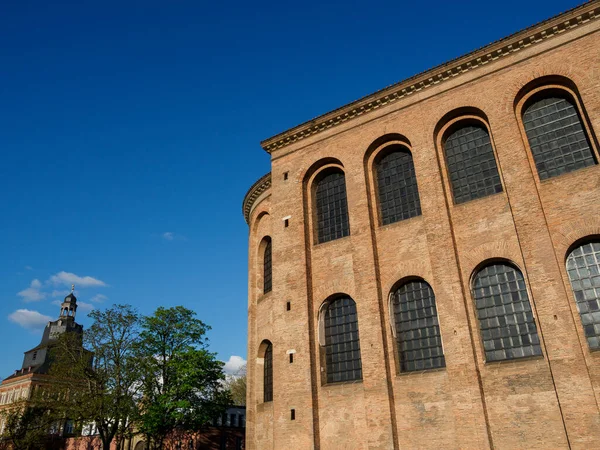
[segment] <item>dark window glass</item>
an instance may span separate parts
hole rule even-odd
[[[325,344],[327,379],[327,383],[357,380],[362,379],[362,369],[357,315],[355,302],[350,297],[340,297],[330,302],[325,313]]]
[[[494,194],[503,191],[488,131],[481,126],[469,125],[460,128],[449,135],[445,142],[444,147],[455,204],[457,204]]]
[[[384,225],[410,218],[421,214],[420,202],[412,156],[409,151],[400,146],[394,145],[390,153],[385,154],[376,164],[377,183],[382,223]]]
[[[272,352],[272,345],[273,344],[269,343],[265,351],[264,358],[264,402],[269,402],[273,400],[273,374],[272,359],[273,361]]]
[[[542,355],[539,338],[523,276],[520,271],[506,264],[497,263],[487,266],[477,273],[473,281],[473,289],[486,357],[486,361],[498,361],[538,355]]]
[[[267,238],[266,241],[267,241],[264,249],[263,266],[263,276],[264,288],[263,290],[265,294],[272,291],[272,242],[270,238]]]
[[[567,270],[574,294],[576,302],[588,344],[591,349],[600,349],[600,241],[596,241],[576,247],[570,254],[567,259]]]
[[[541,180],[546,179],[592,165],[596,163],[585,131],[583,127],[577,110],[572,101],[558,97],[548,97],[532,103],[525,111],[523,115],[523,122],[539,176]]]
[[[349,227],[348,212],[344,172],[336,171],[327,174],[318,181],[316,187],[315,194],[317,217],[318,243],[322,243],[350,235]]]
[[[423,370],[444,367],[445,363],[438,320],[434,293],[430,286],[424,281],[413,281],[403,285],[393,293],[394,314],[401,371],[406,372]]]

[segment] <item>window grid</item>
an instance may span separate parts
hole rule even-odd
[[[358,380],[362,379],[362,369],[357,315],[355,302],[350,297],[342,297],[330,302],[325,313],[325,344],[327,379],[328,383]]]
[[[430,286],[424,281],[413,281],[403,285],[393,293],[393,301],[396,333],[401,372],[408,372],[445,367],[445,363],[438,320],[434,293]]]
[[[564,98],[556,97],[548,97],[534,103],[528,107],[523,115],[523,121],[529,143],[539,176],[541,180],[546,179],[596,164],[587,136],[576,108],[572,102]]]
[[[273,357],[272,352],[272,344],[269,343],[265,351],[264,358],[264,402],[269,402],[273,400],[273,372],[272,361]]]
[[[444,147],[454,198],[456,204],[502,192],[502,187],[488,131],[480,126],[469,125],[462,127],[454,132],[446,139]]]
[[[272,242],[270,238],[267,238],[267,240],[264,251],[263,264],[263,290],[264,294],[271,292],[272,288]]]
[[[574,249],[569,255],[567,259],[567,270],[584,330],[585,336],[589,346],[592,349],[600,349],[600,240],[582,245]]]
[[[348,216],[347,199],[346,192],[345,177],[343,172],[337,171],[328,174],[318,181],[315,192],[317,216],[318,242],[323,243],[350,235]]]
[[[511,266],[499,263],[490,265],[479,271],[474,280],[473,289],[486,357],[487,361],[507,360],[525,357],[542,355],[539,338],[523,276],[520,272]]]
[[[394,146],[394,150],[380,159],[376,165],[380,211],[383,225],[392,223],[421,215],[421,208],[412,155],[406,150],[399,146]]]

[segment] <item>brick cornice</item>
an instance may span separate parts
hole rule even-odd
[[[444,82],[465,73],[484,66],[492,62],[521,50],[538,44],[550,38],[579,27],[600,17],[600,0],[592,0],[565,12],[460,57],[387,87],[369,95],[274,136],[261,142],[263,149],[269,153],[276,150],[344,123],[415,93]]]
[[[269,172],[262,177],[253,184],[247,192],[244,198],[242,206],[242,210],[246,223],[249,224],[249,220],[252,207],[254,203],[262,193],[269,189],[271,185],[271,173]]]

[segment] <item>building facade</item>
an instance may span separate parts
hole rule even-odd
[[[242,207],[249,229],[249,257],[247,449],[320,448],[600,448],[600,177],[598,135],[600,128],[600,1],[596,0],[397,84],[264,141],[261,146],[271,155],[271,172],[250,187]]]
[[[74,286],[72,292],[65,297],[60,307],[60,313],[58,319],[47,323],[39,345],[24,353],[22,367],[3,380],[0,386],[0,412],[16,407],[22,407],[34,394],[36,389],[41,388],[52,383],[49,373],[52,364],[51,349],[57,338],[65,333],[73,333],[81,337],[83,336],[83,326],[76,322],[77,300],[73,292]],[[66,420],[58,423],[49,431],[52,436],[70,436],[75,434],[73,421]],[[3,417],[0,417],[0,429],[4,429]]]

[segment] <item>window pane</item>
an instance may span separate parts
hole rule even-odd
[[[379,201],[383,226],[388,224],[420,215],[421,211],[419,196],[412,156],[409,151],[405,150],[400,146],[394,146],[395,150],[381,158],[376,164],[377,178]]]
[[[539,176],[541,180],[546,179],[592,165],[596,163],[585,132],[574,104],[565,98],[553,97],[548,97],[534,103],[528,107],[523,115],[523,122]]]
[[[451,134],[446,140],[444,146],[449,174],[453,192],[454,200],[456,204],[498,193],[502,191],[502,187],[488,132],[480,126],[464,126]]]
[[[350,235],[349,228],[347,204],[345,180],[344,172],[336,171],[326,175],[317,182],[315,195],[317,215],[318,243],[322,243]]]
[[[327,383],[357,380],[362,379],[362,369],[357,315],[355,302],[350,297],[342,297],[328,303],[325,315],[325,344],[327,379]]]
[[[445,363],[438,320],[434,293],[430,286],[424,281],[414,281],[403,285],[394,292],[393,302],[396,332],[400,363],[400,368],[402,372],[416,371],[444,367]]]
[[[272,356],[272,344],[269,343],[265,351],[264,360],[264,402],[269,402],[273,400],[273,379]]]
[[[505,360],[531,356],[542,355],[539,338],[523,276],[520,271],[506,264],[492,264],[481,270],[473,280],[473,290],[480,327],[487,361]]]
[[[591,349],[600,349],[600,240],[582,245],[574,249],[569,255],[567,259],[567,270],[574,294],[576,302],[588,344]]]
[[[264,250],[263,269],[264,293],[271,292],[272,288],[272,243],[270,238],[267,238],[267,242]]]

